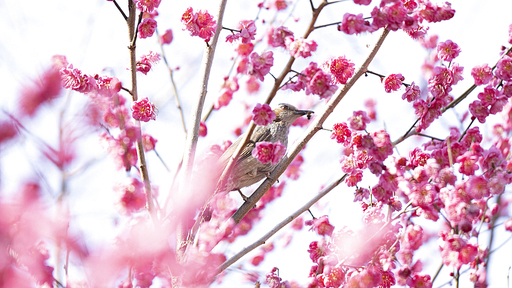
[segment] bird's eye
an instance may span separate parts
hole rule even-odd
[[[280,106],[283,110],[288,110],[289,108],[289,106],[283,103],[281,103]]]

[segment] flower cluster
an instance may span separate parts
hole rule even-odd
[[[215,32],[217,26],[215,21],[212,15],[211,15],[206,11],[199,10],[201,11],[194,13],[192,7],[189,7],[183,15],[181,21],[185,26],[184,30],[188,30],[191,36],[197,36],[205,40],[205,42],[209,42],[211,38]]]
[[[293,91],[298,91],[305,90],[307,95],[313,94],[318,95],[323,99],[332,96],[337,89],[337,86],[332,84],[332,80],[331,75],[325,72],[325,71],[318,67],[317,63],[311,62],[298,76],[298,81],[289,83],[284,85],[283,89],[290,89]]]
[[[346,84],[348,80],[353,76],[355,68],[354,67],[354,63],[352,62],[344,56],[340,56],[331,59],[323,64],[326,70],[334,77],[333,82],[340,84]]]
[[[250,42],[255,39],[256,31],[256,26],[253,20],[244,20],[239,22],[237,28],[239,32],[231,34],[232,35],[227,36],[226,41],[228,42],[232,42],[240,39],[243,44],[251,43]]]
[[[281,159],[284,155],[286,151],[286,147],[279,141],[274,143],[264,141],[260,142],[257,142],[255,147],[252,151],[252,156],[262,163],[265,164],[270,162],[273,165],[277,164]]]
[[[161,0],[134,0],[135,3],[137,8],[141,11],[147,13],[153,13],[155,9],[157,9],[160,4]]]

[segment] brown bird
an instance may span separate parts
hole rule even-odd
[[[277,108],[273,110],[276,115],[276,119],[269,125],[256,127],[250,138],[248,144],[242,150],[238,159],[234,165],[231,174],[228,178],[227,184],[219,190],[224,191],[228,191],[238,190],[244,199],[247,198],[240,192],[240,188],[249,186],[265,178],[279,163],[273,165],[270,163],[264,164],[252,156],[252,151],[255,147],[256,143],[264,141],[274,143],[279,141],[287,148],[288,138],[288,131],[293,122],[300,117],[306,115],[309,120],[313,111],[308,110],[299,110],[292,105],[281,103]],[[225,167],[240,143],[243,139],[245,135],[241,135],[223,154],[219,160],[219,166]]]

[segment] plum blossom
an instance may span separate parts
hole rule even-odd
[[[154,19],[150,18],[144,18],[140,24],[139,23],[138,29],[140,38],[143,39],[150,37],[154,34],[155,31],[157,26],[157,22]]]
[[[273,65],[274,60],[272,51],[266,51],[260,55],[254,51],[249,57],[249,61],[247,69],[247,74],[254,76],[261,81],[263,81],[265,76],[270,72],[270,69]]]
[[[345,13],[342,21],[338,26],[338,31],[341,31],[348,35],[359,34],[368,31],[370,27],[370,25],[368,21],[364,20],[363,15],[362,13],[357,15],[352,14],[348,13]]]
[[[512,57],[505,55],[503,58],[498,61],[495,72],[495,75],[499,78],[506,81],[512,81]]]
[[[255,40],[256,30],[256,26],[253,20],[241,20],[237,26],[237,28],[240,32],[235,33],[227,36],[226,39],[227,42],[232,42],[241,39],[243,44],[245,44],[249,43],[253,40]]]
[[[256,143],[255,147],[252,151],[252,156],[264,164],[269,163],[269,162],[273,165],[277,164],[285,154],[286,148],[280,141],[274,143],[263,141]]]
[[[343,56],[338,56],[340,57],[333,58],[326,62],[324,66],[329,73],[334,77],[333,82],[341,84],[346,84],[348,80],[353,76],[355,68],[354,67],[354,63],[347,59]]]
[[[332,131],[333,129],[333,131],[331,135],[331,139],[336,139],[337,143],[341,143],[345,145],[349,144],[351,138],[352,132],[348,127],[348,125],[344,122],[340,122],[342,123],[338,123],[334,124]]]
[[[138,101],[134,101],[132,105],[132,117],[136,120],[147,122],[150,120],[155,120],[156,118],[156,108],[154,104],[149,101],[148,97]]]
[[[161,0],[134,0],[135,3],[137,8],[141,11],[147,13],[152,13],[160,4]]]
[[[391,74],[384,79],[385,92],[390,93],[391,91],[395,91],[399,90],[402,85],[402,83],[405,79],[402,75],[402,74],[398,73],[400,74]]]
[[[348,119],[348,120],[350,124],[350,128],[354,130],[365,130],[366,128],[366,124],[370,123],[372,121],[371,120],[367,115],[365,111],[360,110],[358,111],[353,111],[353,116]]]
[[[276,28],[271,27],[268,34],[268,44],[273,47],[286,47],[286,39],[289,38],[293,39],[294,33],[287,28],[288,27],[281,26]]]
[[[294,39],[288,36],[285,40],[285,44],[286,48],[294,58],[301,58],[299,57],[305,58],[310,57],[312,52],[316,51],[318,45],[317,44],[314,40],[310,40],[302,38]]]
[[[446,40],[448,41],[438,43],[437,47],[438,55],[439,58],[445,61],[450,62],[459,55],[459,54],[461,50],[459,46],[455,43],[450,40]]]
[[[173,34],[172,29],[168,29],[160,36],[160,40],[163,45],[172,43],[173,38]]]
[[[420,90],[419,86],[412,82],[411,84],[406,87],[406,91],[405,92],[402,96],[402,99],[405,100],[405,99],[409,102],[413,102],[418,99],[419,99],[421,91]]]
[[[321,217],[313,219],[314,220],[309,220],[305,222],[305,225],[309,226],[313,226],[309,229],[316,231],[319,235],[324,236],[331,236],[334,230],[334,226],[333,225],[329,223],[328,217],[329,216],[325,215]]]
[[[147,55],[142,55],[139,61],[137,61],[136,65],[136,69],[137,71],[143,73],[145,76],[151,70],[152,66],[156,64],[160,60],[160,56],[158,53],[150,51]]]
[[[269,105],[267,104],[263,104],[263,105],[258,103],[255,107],[252,112],[254,116],[253,115],[253,120],[256,125],[266,126],[267,125],[271,124],[274,119],[276,119],[276,115]]]
[[[492,74],[492,70],[489,66],[488,64],[481,64],[483,65],[476,66],[471,70],[471,74],[475,81],[475,85],[480,86],[478,85],[483,85],[487,84],[491,81],[493,76]]]

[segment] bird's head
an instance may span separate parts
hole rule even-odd
[[[313,111],[309,110],[300,110],[290,104],[282,103],[278,105],[278,107],[273,110],[275,112],[276,116],[275,122],[282,122],[289,126],[297,119],[303,115],[307,115],[308,119],[310,118],[312,113],[314,113]]]

